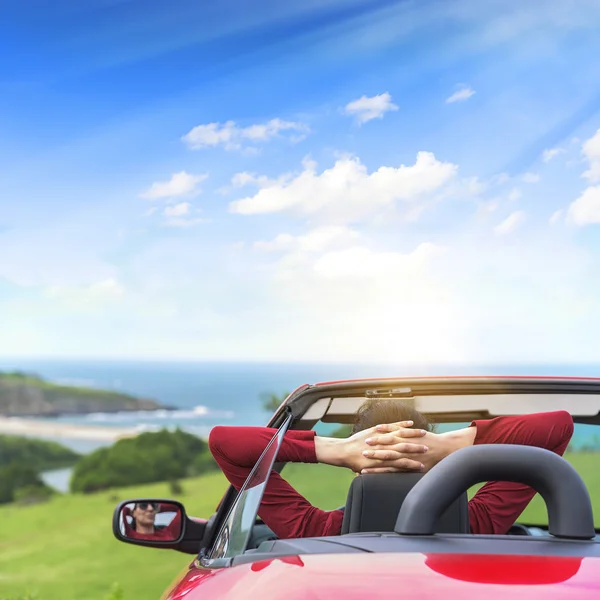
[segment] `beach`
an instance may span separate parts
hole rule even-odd
[[[0,434],[17,435],[36,437],[46,437],[58,439],[65,438],[81,440],[90,440],[101,442],[112,442],[127,437],[134,437],[140,433],[139,429],[134,427],[129,428],[67,423],[49,420],[36,420],[27,418],[9,417],[0,417]]]

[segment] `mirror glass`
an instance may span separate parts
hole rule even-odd
[[[180,537],[182,528],[182,510],[178,505],[149,499],[126,504],[121,510],[119,522],[121,535],[125,538],[133,539],[163,541],[175,541]]]

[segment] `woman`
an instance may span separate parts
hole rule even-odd
[[[373,400],[365,402],[358,413],[353,435],[345,439],[328,438],[315,435],[315,431],[287,431],[278,455],[278,462],[322,463],[349,468],[356,473],[406,471],[426,471],[450,454],[461,448],[476,444],[520,444],[545,448],[562,456],[573,434],[573,422],[569,412],[563,411],[473,421],[469,427],[441,434],[435,434],[424,416],[405,404],[392,400]],[[312,505],[277,473],[273,472],[269,478],[258,515],[280,539],[337,535],[342,531],[343,510],[325,511]],[[534,490],[525,485],[508,482],[488,482],[469,502],[470,529],[473,534],[506,534],[535,494]],[[230,483],[239,490],[274,433],[274,429],[255,427],[229,427],[219,426],[212,429],[209,439],[209,449]]]
[[[156,515],[160,512],[173,512],[172,505],[163,505],[153,502],[140,502],[135,504],[131,511],[125,506],[124,513],[125,535],[133,539],[173,541],[177,539],[181,532],[181,512],[176,508],[176,514],[171,522],[166,526],[155,526]],[[130,524],[127,520],[127,515],[132,517]]]

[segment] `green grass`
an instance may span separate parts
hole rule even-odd
[[[600,528],[600,452],[583,452],[579,453],[567,453],[565,457],[575,468],[581,476],[585,482],[592,500],[596,528]],[[530,523],[534,524],[541,523],[547,524],[547,513],[545,505],[541,497],[537,494],[532,501],[524,511],[520,519],[524,523]]]
[[[112,533],[112,512],[118,501],[132,497],[172,497],[167,484],[155,484],[88,495],[74,494],[54,497],[49,503],[23,507],[9,505],[0,507],[0,600],[19,600],[28,592],[33,593],[36,600],[107,600],[115,582],[122,588],[124,600],[141,600],[157,598],[193,557],[175,551],[140,547],[116,541]],[[319,465],[289,465],[285,476],[315,502],[326,508],[334,508],[344,503],[351,474],[341,469]],[[226,481],[220,472],[182,481],[184,493],[176,498],[183,502],[189,515],[205,517],[212,515],[226,487]],[[327,481],[331,498],[320,488]]]
[[[155,484],[90,495],[68,495],[55,497],[48,503],[32,506],[19,507],[12,505],[0,507],[0,600],[23,600],[30,591],[36,600],[108,600],[115,583],[123,590],[123,600],[141,600],[157,598],[193,557],[173,551],[139,547],[119,542],[113,537],[111,526],[112,512],[118,501],[132,497],[171,497],[167,484]],[[294,465],[286,466],[285,477],[315,504],[325,509],[332,509],[344,504],[352,474],[346,470],[320,465]],[[178,497],[191,515],[207,517],[212,514],[226,487],[225,479],[219,472],[202,477],[183,481],[184,494]],[[567,456],[585,479],[593,499],[598,522],[600,518],[600,454],[588,453]],[[545,506],[540,498],[535,498],[522,517],[522,521],[547,523]]]

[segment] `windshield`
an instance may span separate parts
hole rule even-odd
[[[269,476],[286,432],[293,418],[291,413],[272,438],[247,479],[229,513],[217,537],[208,559],[229,558],[242,554],[247,548],[252,530]]]

